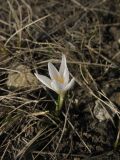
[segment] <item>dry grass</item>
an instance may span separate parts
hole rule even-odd
[[[116,12],[110,11],[110,7],[109,0],[103,1],[85,1],[83,4],[76,0],[66,1],[47,1],[9,0],[7,1],[1,1],[0,36],[0,117],[0,140],[1,138],[0,152],[1,160],[14,159],[22,159],[27,153],[31,152],[31,156],[33,160],[37,159],[40,155],[48,157],[48,155],[53,159],[57,159],[58,152],[57,152],[65,131],[68,125],[79,138],[80,141],[90,154],[91,150],[82,137],[74,127],[68,116],[70,107],[72,104],[68,97],[65,101],[65,109],[67,106],[67,111],[61,113],[64,118],[62,120],[54,115],[54,99],[57,97],[40,84],[36,86],[31,85],[19,87],[8,87],[6,83],[8,79],[8,75],[12,72],[17,74],[21,74],[21,71],[17,70],[15,66],[23,65],[29,67],[30,73],[34,76],[35,69],[36,70],[41,73],[47,74],[47,63],[50,61],[59,65],[61,57],[61,53],[65,54],[68,60],[68,67],[75,79],[77,85],[79,89],[83,88],[89,95],[99,101],[103,106],[103,108],[109,108],[113,113],[119,117],[120,112],[117,106],[112,102],[107,94],[98,82],[99,80],[104,81],[104,75],[108,75],[111,70],[119,70],[119,63],[116,62],[119,55],[117,51],[111,50],[104,45],[110,45],[104,40],[105,27],[119,26],[118,20],[107,23],[102,22],[101,16],[110,15],[119,20],[120,16],[119,9]],[[49,148],[49,145],[55,140],[58,135],[59,137],[59,142],[54,147],[54,151],[46,152]],[[119,145],[119,136],[120,132],[118,126],[118,133],[116,139],[115,146]],[[71,150],[68,154],[60,153],[66,157],[70,154]],[[112,115],[110,113],[110,117],[114,124]],[[39,145],[39,151],[36,146]],[[108,50],[110,54],[107,55]],[[119,78],[117,78],[117,79],[119,83]],[[109,84],[109,79],[107,81]]]

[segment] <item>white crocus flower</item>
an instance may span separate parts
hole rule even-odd
[[[37,73],[35,73],[36,77],[45,85],[49,88],[56,92],[58,95],[58,102],[56,104],[56,110],[57,112],[60,111],[63,103],[65,94],[67,90],[68,90],[73,86],[74,82],[74,78],[72,78],[71,82],[69,78],[69,73],[66,62],[66,58],[64,54],[62,56],[62,60],[59,71],[57,70],[53,64],[49,62],[48,65],[48,69],[50,77],[50,78],[47,77],[43,75],[41,75]]]
[[[48,69],[50,77],[50,78],[47,77],[43,75],[41,75],[37,73],[35,73],[35,76],[45,85],[49,88],[56,92],[56,93],[60,95],[64,95],[67,90],[68,90],[73,86],[74,82],[74,78],[72,78],[71,82],[69,78],[69,73],[68,68],[66,62],[66,58],[64,54],[62,56],[62,60],[59,71],[57,70],[53,64],[49,62],[48,65]]]

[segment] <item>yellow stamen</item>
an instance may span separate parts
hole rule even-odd
[[[64,78],[62,77],[55,77],[54,79],[60,83],[64,83]]]

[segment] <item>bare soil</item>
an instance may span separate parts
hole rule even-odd
[[[120,0],[45,0],[12,0],[4,1],[0,0],[0,89],[0,156],[1,160],[80,160],[120,160],[120,120],[119,116],[120,108]],[[34,75],[36,70],[40,73],[48,76],[47,65],[49,61],[53,62],[59,68],[62,52],[66,55],[69,70],[71,74],[71,77],[75,77],[75,85],[66,95],[62,109],[59,114],[55,114],[55,101],[57,98],[57,94],[48,89],[39,82]]]

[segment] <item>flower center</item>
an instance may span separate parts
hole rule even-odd
[[[58,82],[63,84],[64,82],[64,78],[62,77],[55,77],[55,80],[58,81]]]

